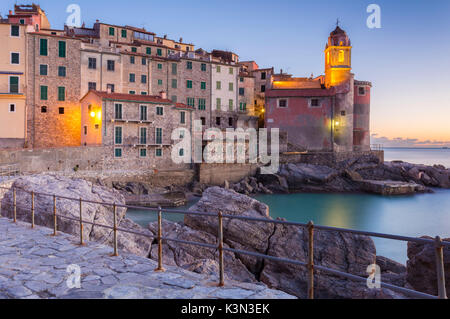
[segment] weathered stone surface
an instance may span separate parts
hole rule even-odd
[[[358,182],[362,191],[378,194],[385,196],[405,195],[423,192],[426,192],[427,190],[424,186],[414,183],[395,181],[390,181],[364,180]]]
[[[166,239],[163,246],[163,258],[164,264],[174,265],[200,273],[215,273],[215,263],[207,262],[204,266],[197,264],[201,261],[206,259],[210,261],[214,261],[218,260],[218,254],[217,249],[212,249],[207,247],[203,247],[174,242]],[[217,245],[217,240],[215,236],[207,232],[199,230],[195,230],[186,226],[168,221],[163,221],[163,231],[164,237],[179,240],[206,244]],[[230,253],[224,253],[224,262],[228,277],[234,280],[245,282],[255,282],[254,275],[250,273],[240,260]],[[156,243],[152,248],[150,256],[154,261],[158,259]],[[157,222],[149,224],[149,228],[152,233],[157,234]]]
[[[288,184],[291,189],[296,189],[298,184],[310,183],[314,183],[323,184],[328,182],[338,176],[340,172],[330,167],[317,165],[305,164],[300,163],[298,164],[291,164],[283,165],[280,169],[279,174],[287,179]]]
[[[226,287],[222,288],[217,287],[216,283],[217,277],[211,277],[190,272],[178,267],[165,266],[167,271],[163,273],[154,272],[156,265],[155,261],[127,253],[122,251],[119,257],[110,257],[112,249],[95,242],[87,242],[85,247],[79,247],[77,237],[62,233],[55,237],[50,236],[53,230],[38,226],[32,231],[27,223],[19,222],[15,224],[4,218],[0,218],[0,256],[8,256],[0,261],[0,299],[15,298],[45,299],[49,298],[74,299],[132,298],[139,299],[170,299],[181,298],[185,299],[200,298],[205,299],[228,298],[274,298],[289,299],[294,297],[282,292],[272,290],[258,284],[236,282],[230,279],[226,280]],[[53,259],[52,255],[35,254],[32,259],[27,258],[30,251],[29,244],[35,252],[42,251],[52,254],[56,251],[52,248],[57,245],[71,248],[57,253],[64,262],[62,266],[41,266],[47,259]],[[70,265],[79,265],[81,272],[81,288],[69,288],[66,282],[70,273],[65,270]]]
[[[189,209],[194,212],[202,212],[217,213],[220,211],[225,215],[238,216],[242,216],[254,218],[269,218],[269,210],[268,206],[250,197],[217,187],[212,187],[205,191],[202,198],[197,204]],[[268,250],[269,239],[272,235],[275,228],[273,224],[261,222],[257,222],[235,219],[223,218],[224,242],[233,248],[238,249],[244,248],[253,252],[264,253]],[[217,237],[218,229],[218,218],[198,215],[185,215],[185,224],[193,229],[204,231]],[[252,273],[257,274],[260,270],[262,260],[257,258],[245,255],[237,255]]]
[[[224,242],[237,249],[259,252],[263,254],[305,262],[307,260],[308,242],[307,231],[301,227],[277,225],[259,222],[250,222],[242,220],[235,220],[235,224],[231,221],[224,221]],[[366,271],[368,266],[375,263],[376,257],[376,250],[373,242],[369,237],[349,234],[339,234],[331,232],[317,231],[315,235],[315,262],[319,265],[360,276],[367,277]],[[243,255],[235,254],[258,280],[272,287],[305,299],[307,290],[306,271],[305,267],[254,258]],[[213,187],[206,190],[203,197],[196,206],[192,207],[192,211],[216,213],[221,210],[224,214],[236,216],[245,216],[270,219],[267,208],[264,204],[258,203],[253,199],[230,190]],[[390,291],[384,290],[377,291],[369,290],[365,285],[333,276],[323,272],[316,272],[316,298],[399,298],[402,297]],[[205,231],[214,236],[217,234],[217,217],[187,216],[184,223],[198,231]],[[208,267],[200,268],[209,271]]]
[[[36,175],[32,176],[22,177],[15,180],[12,186],[18,189],[16,193],[17,211],[17,218],[24,221],[31,222],[31,192],[51,194],[69,198],[81,198],[87,201],[96,202],[105,204],[82,203],[82,219],[86,222],[83,226],[85,239],[98,241],[105,244],[112,244],[113,238],[112,230],[97,225],[113,226],[113,208],[109,203],[125,204],[124,197],[117,191],[79,179],[73,179],[60,176],[44,175]],[[80,230],[79,220],[80,216],[80,204],[78,200],[57,199],[56,203],[58,231],[79,236]],[[119,248],[143,256],[147,256],[150,249],[151,239],[132,234],[120,232],[119,237]],[[53,228],[53,196],[35,195],[35,224]],[[139,232],[145,232],[145,230],[125,217],[127,208],[117,207],[117,219],[119,227]],[[9,190],[1,201],[3,209],[2,216],[12,217],[13,190]],[[94,223],[94,226],[88,223]]]
[[[350,234],[340,234],[324,231],[315,231],[314,250],[315,264],[363,277],[367,277],[366,271],[368,266],[375,263],[376,253],[374,243],[369,237]],[[261,280],[273,288],[282,290],[303,298],[307,297],[307,272],[306,267],[270,261],[266,261],[261,276]],[[281,257],[306,262],[308,254],[308,230],[300,227],[277,225],[275,233],[271,238],[268,255]],[[336,277],[318,270],[315,277],[315,293],[317,298],[371,298],[373,293],[362,284]]]
[[[414,288],[415,290],[434,295],[438,295],[437,280],[437,272],[435,252],[435,247],[433,243],[428,245],[408,242],[408,250],[407,273],[406,278],[407,284]],[[444,247],[444,267],[447,295],[450,295],[450,270],[450,247]],[[450,242],[450,238],[448,238],[443,240]],[[425,236],[424,238],[432,239],[433,238]]]

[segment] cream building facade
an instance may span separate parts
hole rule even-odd
[[[9,44],[3,47],[0,56],[0,146],[6,148],[12,148],[23,147],[26,139],[26,69],[27,65],[26,40],[27,26],[23,25],[4,22],[0,24],[0,42]]]

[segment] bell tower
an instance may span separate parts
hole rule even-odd
[[[333,86],[337,86],[345,82],[350,78],[351,70],[351,49],[352,49],[350,40],[345,31],[340,28],[338,22],[335,30],[330,35],[325,50],[325,86],[328,88]]]

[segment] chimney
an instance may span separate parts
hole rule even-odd
[[[163,91],[161,91],[160,94],[161,99],[167,99],[167,92]]]
[[[167,35],[165,33],[164,38],[165,39],[167,39]]]
[[[283,69],[280,69],[280,73],[282,76],[283,72]]]
[[[184,38],[180,37],[179,42],[182,43],[183,43],[183,39]]]

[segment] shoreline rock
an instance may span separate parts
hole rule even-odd
[[[113,207],[109,204],[114,203],[121,205],[125,204],[125,199],[118,191],[91,183],[81,179],[73,179],[60,176],[46,175],[34,175],[15,179],[11,186],[20,189],[16,191],[17,213],[17,219],[31,223],[31,197],[30,192],[53,194],[70,198],[81,198],[88,201],[106,204],[98,204],[83,202],[82,207],[82,216],[84,221],[83,230],[85,239],[112,246],[113,240],[112,230],[97,225],[113,226]],[[57,199],[56,204],[57,216],[57,229],[62,232],[79,236],[80,232],[79,220],[80,216],[80,205],[78,201],[62,199]],[[147,257],[150,250],[152,239],[128,233],[118,232],[118,248],[140,256]],[[46,227],[53,228],[53,196],[35,195],[35,224]],[[144,229],[126,217],[126,208],[116,207],[118,227],[152,235],[149,231]],[[1,200],[2,216],[12,218],[13,190],[8,190]]]

